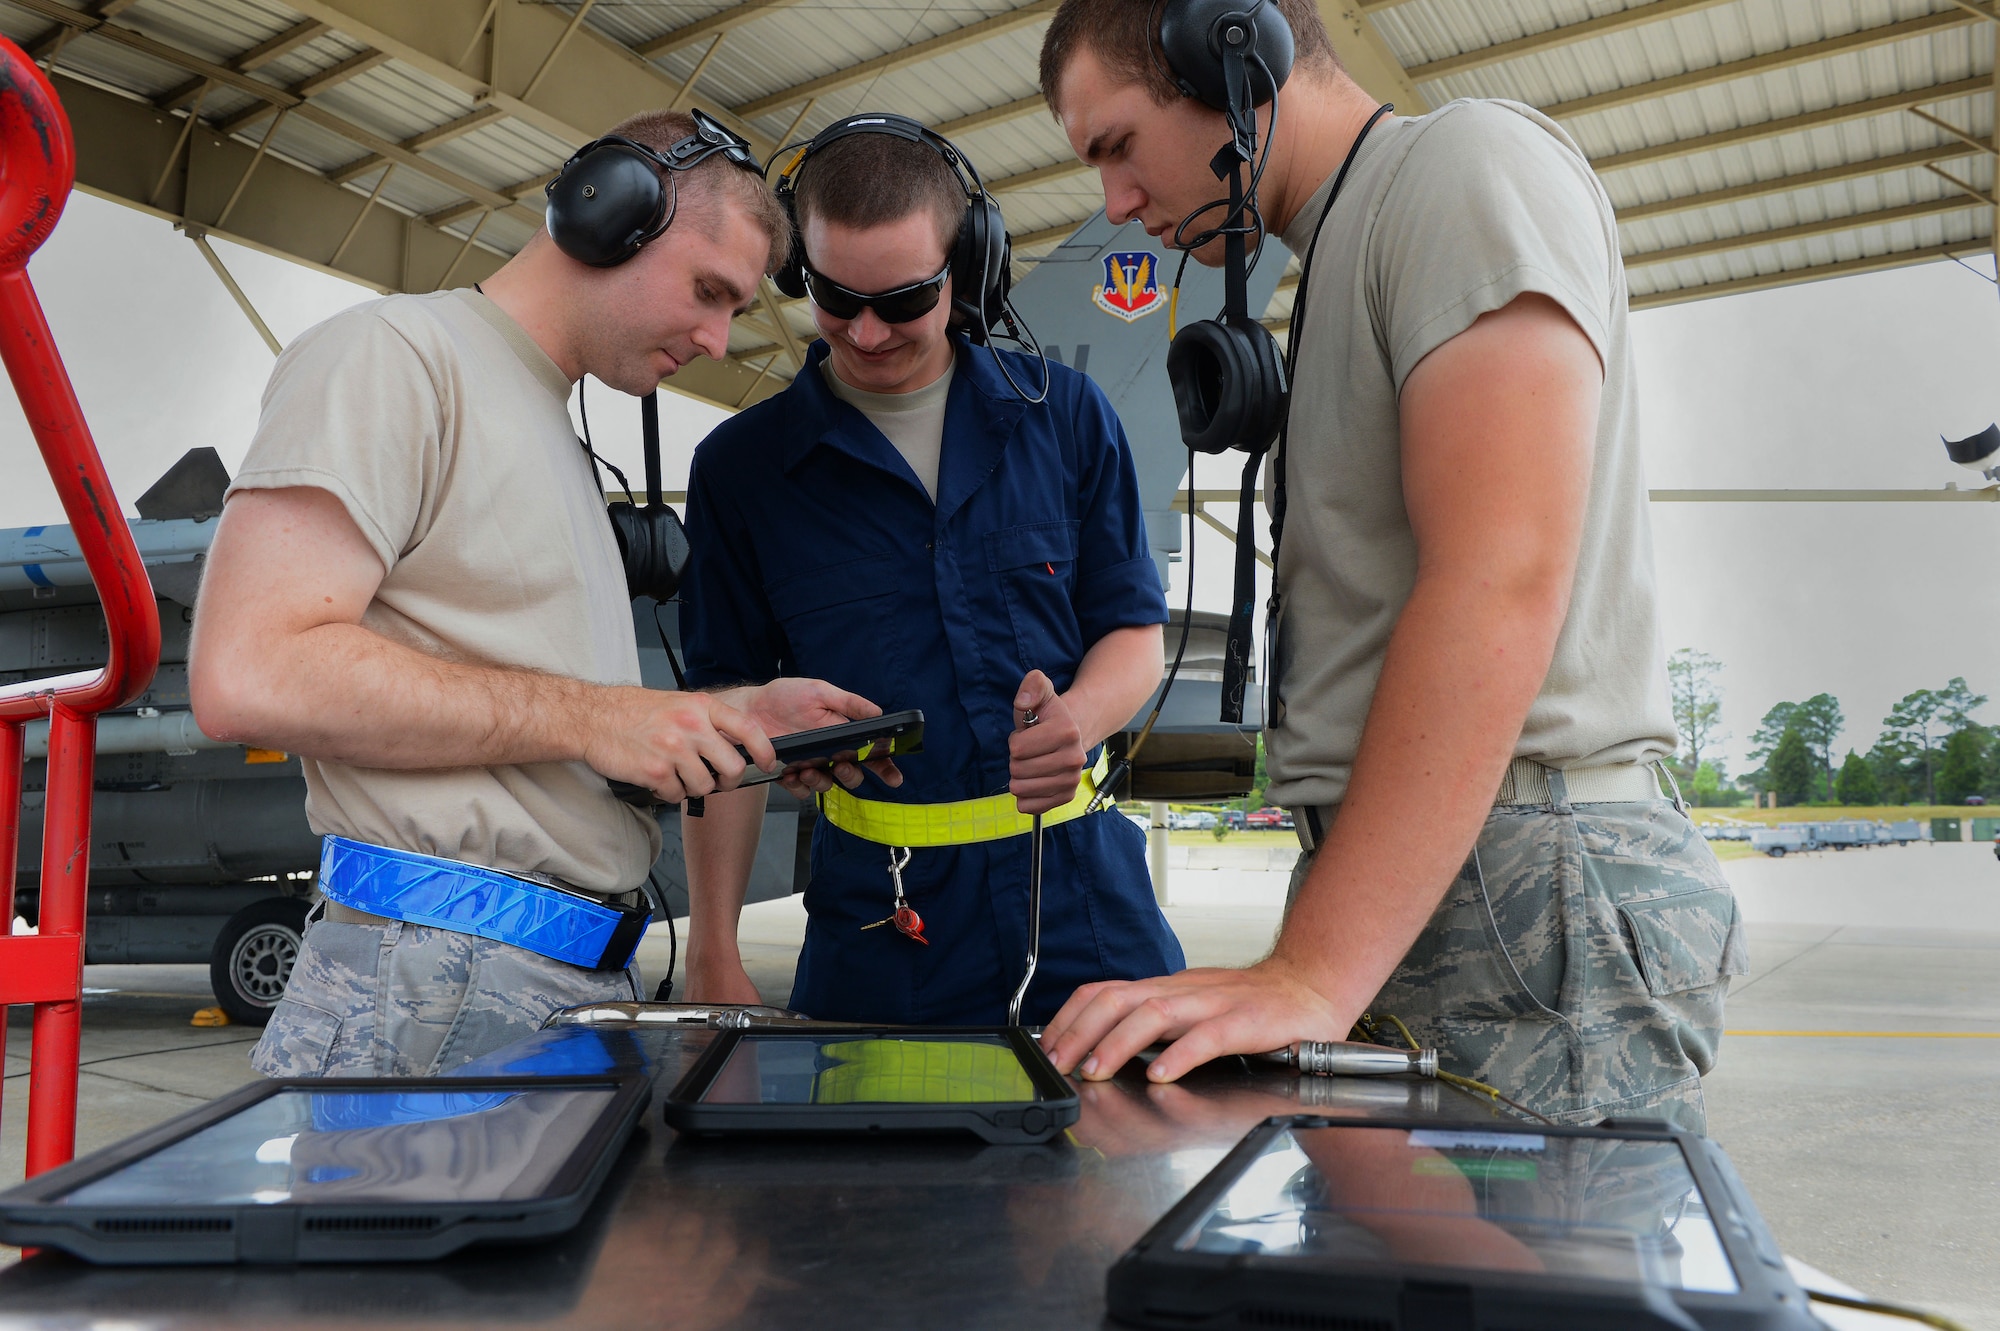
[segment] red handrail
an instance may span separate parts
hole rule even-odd
[[[27,274],[28,260],[53,230],[74,182],[75,158],[71,127],[50,82],[20,47],[0,36],[0,353],[98,591],[107,626],[108,663],[100,670],[0,687],[0,1011],[7,1004],[34,1004],[26,1173],[31,1176],[66,1162],[74,1155],[81,1018],[81,984],[97,713],[127,704],[145,692],[157,667],[161,633],[152,588]],[[12,937],[25,722],[47,716],[50,722],[37,936]],[[4,1056],[6,1031],[0,1020],[0,1056]]]

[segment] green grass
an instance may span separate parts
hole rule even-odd
[[[1932,817],[2000,817],[2000,805],[1978,806],[1838,806],[1800,805],[1775,809],[1737,808],[1690,808],[1690,816],[1697,824],[1732,820],[1771,826],[1787,823],[1844,821],[1853,819],[1890,822],[1916,820],[1927,823]]]

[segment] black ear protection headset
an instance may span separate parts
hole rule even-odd
[[[911,118],[888,113],[862,113],[836,120],[806,143],[779,151],[784,163],[774,189],[794,232],[790,254],[772,279],[779,291],[794,299],[807,297],[807,258],[797,212],[796,191],[799,175],[813,156],[837,141],[859,134],[885,134],[932,148],[945,161],[966,194],[967,207],[949,256],[953,317],[974,344],[990,347],[995,327],[1005,329],[1000,336],[1040,355],[1042,350],[1011,308],[1011,243],[999,202],[987,191],[975,164],[947,139]],[[994,360],[1018,395],[1033,404],[1044,400],[1049,386],[1045,358],[1041,390],[1033,396],[1021,390],[996,354]]]
[[[670,227],[678,207],[675,174],[692,169],[718,153],[737,166],[762,176],[762,169],[748,143],[701,110],[692,110],[696,132],[662,152],[628,138],[611,134],[588,143],[571,156],[546,187],[546,227],[559,249],[575,260],[598,268],[624,263]]]
[[[1227,197],[1210,202],[1182,219],[1171,242],[1184,256],[1220,238],[1225,244],[1225,299],[1221,315],[1176,330],[1166,364],[1184,442],[1192,453],[1219,454],[1233,447],[1247,453],[1239,502],[1237,556],[1223,671],[1221,720],[1241,722],[1255,594],[1255,544],[1246,536],[1253,528],[1256,477],[1263,456],[1282,435],[1288,420],[1290,352],[1295,352],[1305,296],[1305,274],[1295,301],[1291,350],[1281,355],[1275,337],[1247,311],[1247,281],[1267,234],[1256,196],[1278,121],[1278,96],[1292,69],[1295,53],[1294,33],[1273,0],[1161,0],[1157,52],[1181,92],[1225,114],[1232,137],[1212,159],[1211,170],[1228,184]],[[1284,498],[1281,456],[1273,465],[1273,561],[1282,526]],[[1390,108],[1384,105],[1364,127],[1339,170],[1326,204],[1329,211],[1363,138]],[[1255,111],[1270,104],[1270,129],[1260,157]],[[1221,221],[1200,227],[1203,217],[1222,209]],[[1303,261],[1309,276],[1311,249]]]
[[[571,156],[547,187],[546,223],[552,240],[567,256],[594,267],[613,267],[630,259],[669,228],[678,209],[675,176],[719,154],[733,164],[762,178],[763,170],[747,142],[698,109],[691,111],[696,132],[662,152],[616,134],[591,141]],[[613,502],[608,506],[630,593],[663,602],[673,598],[688,561],[689,543],[680,517],[663,502],[657,394],[641,398],[647,503]],[[586,450],[597,457],[589,440],[587,408],[583,412]],[[611,467],[622,488],[632,493],[623,473]]]
[[[1283,359],[1275,338],[1247,311],[1248,237],[1255,231],[1260,249],[1263,237],[1255,190],[1264,164],[1257,161],[1256,108],[1274,102],[1293,65],[1294,39],[1288,23],[1269,0],[1164,0],[1158,28],[1159,52],[1180,91],[1227,115],[1233,136],[1211,163],[1216,176],[1229,182],[1229,197],[1211,202],[1182,221],[1173,244],[1187,252],[1221,237],[1225,242],[1225,305],[1219,318],[1193,323],[1177,331],[1166,362],[1185,444],[1200,453],[1219,454],[1233,447],[1261,456],[1275,438],[1288,399]],[[1217,209],[1227,209],[1219,223],[1198,230],[1196,223]],[[1247,190],[1241,177],[1245,166],[1255,166]]]
[[[990,330],[1001,319],[1011,286],[1011,245],[999,203],[985,189],[975,166],[943,137],[908,117],[884,113],[850,115],[828,126],[790,156],[775,185],[776,194],[794,231],[789,257],[773,276],[774,286],[795,300],[807,296],[805,250],[796,207],[796,185],[801,170],[814,155],[836,142],[858,134],[878,133],[929,146],[944,160],[967,195],[967,208],[949,257],[953,289],[952,312],[976,344],[985,344]]]

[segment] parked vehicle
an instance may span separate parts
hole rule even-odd
[[[1275,806],[1265,806],[1246,815],[1246,827],[1253,830],[1292,830],[1294,825],[1289,811]]]
[[[1232,830],[1244,830],[1247,826],[1247,815],[1244,810],[1231,808],[1220,811],[1219,817],[1222,825]]]
[[[1789,824],[1778,827],[1754,829],[1750,838],[1751,847],[1775,858],[1782,858],[1788,853],[1817,849],[1819,845],[1814,835],[1815,829],[1812,825]]]
[[[1879,840],[1877,824],[1863,820],[1846,820],[1815,825],[1815,838],[1822,845],[1837,850],[1843,850],[1851,846],[1865,846],[1875,844]]]
[[[1216,826],[1217,818],[1214,812],[1169,810],[1166,816],[1167,827],[1171,830],[1211,830]]]
[[[1882,839],[1887,843],[1892,843],[1900,846],[1925,840],[1925,827],[1919,820],[1906,820],[1885,825]]]

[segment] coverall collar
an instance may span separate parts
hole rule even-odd
[[[1025,407],[988,356],[975,349],[963,335],[954,335],[955,371],[947,402],[936,502],[939,521],[947,520],[980,486],[996,467]],[[818,446],[832,447],[865,464],[906,479],[911,485],[922,488],[900,454],[858,409],[831,394],[819,369],[830,350],[823,339],[810,346],[805,362],[785,392],[797,422],[784,443],[783,466],[789,474]]]

